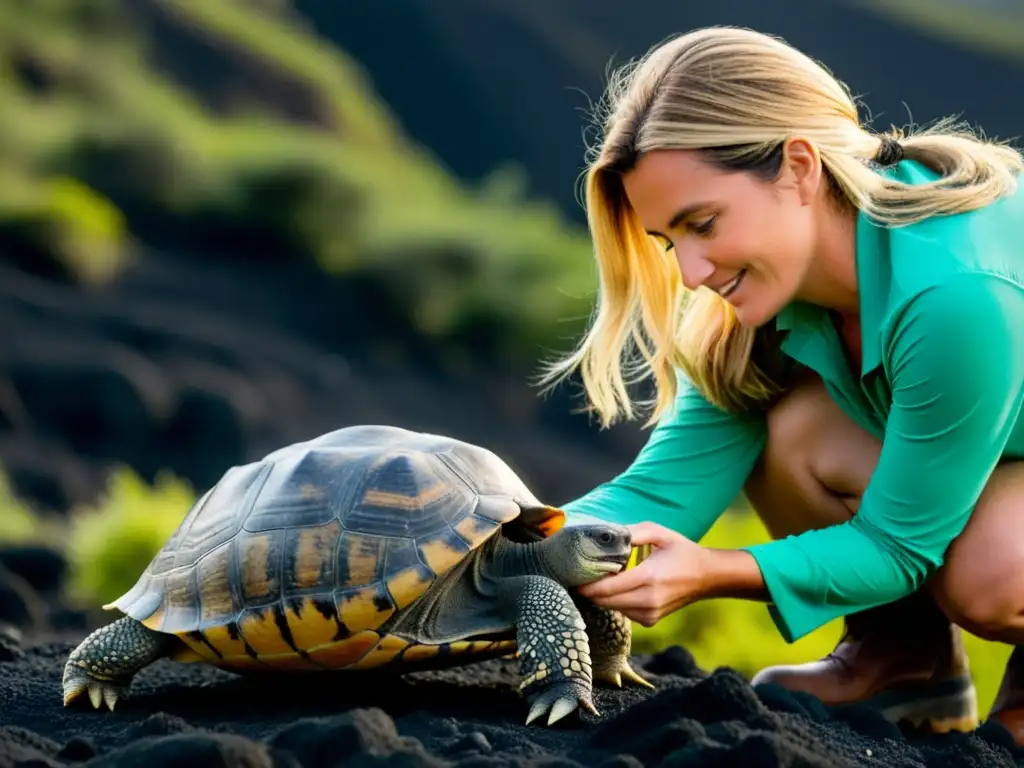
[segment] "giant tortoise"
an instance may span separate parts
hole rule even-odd
[[[549,725],[581,707],[597,715],[591,694],[594,679],[622,686],[622,679],[649,686],[628,664],[631,636],[628,619],[570,592],[574,587],[624,569],[632,550],[628,528],[599,522],[567,525],[563,511],[541,503],[506,463],[489,450],[454,439],[387,426],[351,426],[277,450],[261,460],[229,469],[195,504],[131,590],[103,608],[120,610],[125,616],[93,632],[71,653],[62,676],[65,706],[85,693],[95,709],[124,697],[134,675],[159,658],[206,662],[228,670],[360,670],[390,665],[403,671],[471,662],[515,653],[519,656],[520,690],[529,705],[527,724],[547,713]]]

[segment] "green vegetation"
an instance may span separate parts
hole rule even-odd
[[[44,536],[42,520],[31,509],[16,497],[5,473],[0,472],[0,543],[7,542],[22,543],[37,542],[43,540]]]
[[[353,62],[276,9],[237,0],[129,4],[91,0],[7,3],[0,12],[0,182],[0,236],[21,243],[42,271],[81,281],[107,279],[130,262],[134,243],[169,244],[199,253],[248,253],[260,259],[309,260],[331,274],[370,287],[379,316],[365,321],[395,329],[395,335],[430,340],[441,357],[454,359],[482,349],[492,359],[534,366],[539,348],[564,347],[586,318],[594,286],[588,239],[582,231],[567,225],[553,205],[524,199],[514,173],[500,169],[477,189],[458,184],[426,151],[406,140]],[[200,81],[189,69],[188,55],[165,41],[165,29],[211,57]]]
[[[70,600],[78,604],[96,607],[115,599],[130,589],[152,559],[178,526],[195,500],[195,494],[188,484],[169,476],[160,477],[153,486],[149,486],[133,471],[124,468],[112,474],[106,496],[94,506],[71,510],[66,535],[66,548],[70,569],[67,593]]]
[[[71,509],[67,516],[42,516],[16,497],[4,473],[0,472],[0,544],[28,544],[49,546],[63,553],[68,560],[69,572],[65,593],[71,603],[92,609],[114,599],[128,590],[185,516],[195,499],[195,495],[188,483],[164,474],[151,487],[131,469],[122,467],[111,473],[106,493],[94,505]]]
[[[119,210],[94,190],[74,179],[55,177],[47,180],[8,189],[7,194],[0,202],[0,220],[5,231],[41,256],[60,263],[68,277],[83,284],[101,283],[113,277],[123,266],[128,256],[124,220]]]

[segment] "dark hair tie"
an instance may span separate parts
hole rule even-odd
[[[887,136],[882,138],[880,146],[875,156],[874,161],[880,165],[885,166],[893,165],[901,161],[904,156],[904,151],[902,145],[895,139]]]

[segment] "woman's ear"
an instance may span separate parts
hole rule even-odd
[[[822,178],[822,166],[819,152],[814,142],[802,137],[791,137],[783,144],[783,160],[779,176],[780,187],[796,192],[801,205],[810,205],[817,198]]]

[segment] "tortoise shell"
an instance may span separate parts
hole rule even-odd
[[[507,652],[514,649],[514,641],[469,640],[443,647],[412,646],[387,631],[397,614],[418,599],[442,575],[499,530],[520,542],[550,535],[564,525],[564,513],[540,503],[508,465],[486,449],[446,437],[381,426],[346,427],[273,452],[261,460],[232,468],[194,505],[130,591],[103,608],[119,610],[153,630],[178,636],[193,653],[178,654],[180,660],[203,660],[228,669],[333,669],[376,666],[392,660],[412,661],[447,652]]]

